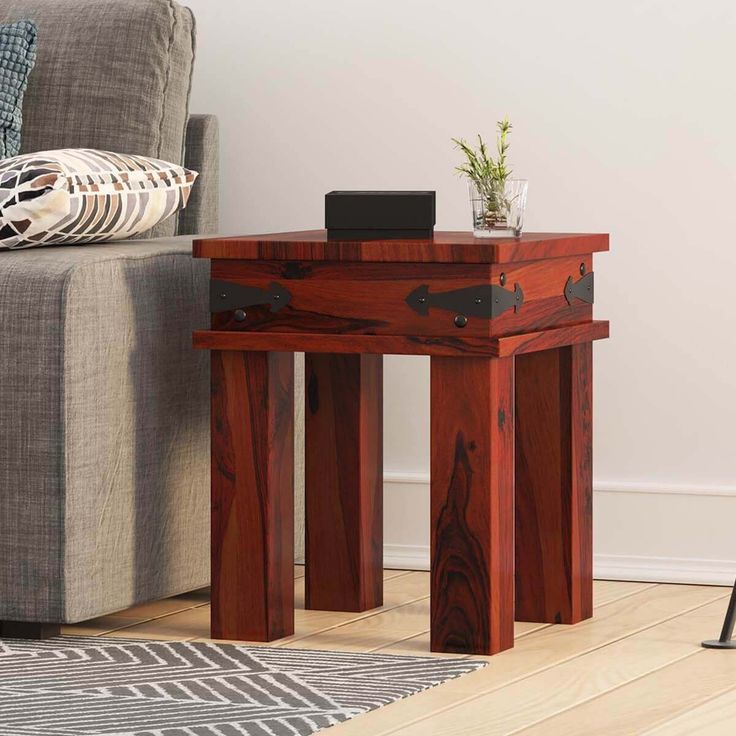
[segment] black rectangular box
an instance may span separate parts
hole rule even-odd
[[[333,191],[325,195],[325,224],[330,238],[341,239],[376,239],[431,238],[435,222],[435,191]]]

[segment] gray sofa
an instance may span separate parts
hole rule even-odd
[[[217,231],[218,146],[216,120],[210,116],[187,116],[195,33],[191,13],[170,0],[5,0],[0,6],[0,23],[31,17],[39,26],[39,53],[24,104],[23,151],[86,147],[152,156],[185,164],[201,173],[187,209],[139,240],[91,246],[49,247],[0,253],[0,635],[41,635],[55,632],[60,623],[80,621],[139,603],[204,586],[209,582],[209,446],[207,353],[191,350],[191,330],[207,324],[207,263],[191,259],[191,234]]]

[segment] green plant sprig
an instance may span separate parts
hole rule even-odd
[[[456,171],[473,182],[490,209],[496,210],[506,203],[502,200],[505,183],[512,172],[507,166],[507,154],[510,144],[508,139],[512,126],[507,117],[497,123],[498,132],[497,139],[497,158],[495,159],[489,154],[487,145],[480,134],[477,135],[478,141],[478,146],[476,150],[463,139],[452,139],[458,149],[460,149],[467,159],[466,163],[456,167]]]

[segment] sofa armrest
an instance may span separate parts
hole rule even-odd
[[[187,126],[184,166],[200,173],[192,190],[187,207],[179,213],[178,233],[195,235],[216,234],[219,228],[219,128],[217,116],[212,115],[190,115]]]

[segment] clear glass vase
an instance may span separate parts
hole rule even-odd
[[[470,182],[469,188],[473,220],[473,232],[475,237],[517,237],[521,235],[527,196],[528,181],[520,179],[509,179],[502,185],[497,182],[489,182],[480,187],[474,182]]]

